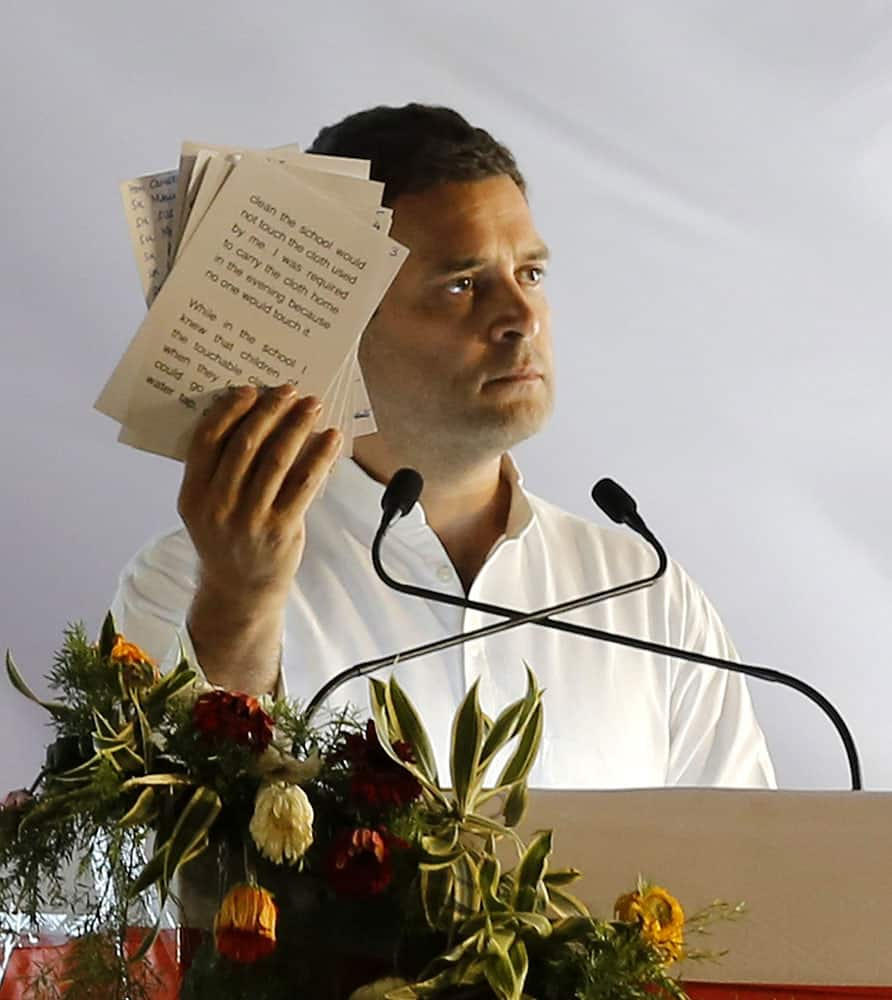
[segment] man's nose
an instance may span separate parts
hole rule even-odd
[[[501,285],[495,297],[492,321],[489,328],[491,338],[495,340],[510,339],[522,340],[534,338],[541,332],[541,304],[539,299],[531,299],[526,289],[513,278]]]

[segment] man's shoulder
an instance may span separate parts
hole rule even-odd
[[[612,559],[618,559],[628,566],[629,561],[647,563],[653,560],[652,549],[630,530],[598,524],[582,516],[563,509],[555,504],[527,491],[526,496],[533,514],[534,525],[548,543],[575,544],[603,554]]]
[[[598,524],[527,491],[526,495],[533,514],[533,524],[543,547],[552,554],[558,552],[569,570],[575,560],[580,562],[579,571],[598,581],[610,581],[610,586],[650,575],[656,570],[658,557],[653,547],[631,529]],[[688,607],[700,606],[706,599],[702,589],[680,564],[670,557],[666,574],[654,590],[649,591],[651,598],[674,603],[680,602]]]

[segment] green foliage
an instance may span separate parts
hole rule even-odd
[[[598,921],[568,889],[581,873],[550,868],[553,833],[541,830],[525,844],[516,831],[527,806],[527,781],[543,732],[542,692],[528,667],[526,693],[491,720],[480,707],[477,684],[468,691],[453,720],[449,788],[442,788],[432,747],[418,713],[395,679],[371,682],[371,705],[380,748],[359,767],[351,753],[370,750],[353,710],[333,714],[324,725],[310,724],[299,705],[282,699],[264,706],[274,722],[273,743],[261,754],[235,740],[208,739],[193,722],[197,675],[184,660],[162,678],[140,657],[125,665],[110,615],[96,644],[88,643],[82,624],[69,627],[48,679],[57,701],[36,698],[7,653],[7,673],[14,688],[49,711],[56,737],[43,772],[14,808],[0,810],[0,931],[13,931],[16,914],[38,927],[41,913],[78,913],[80,936],[64,970],[39,968],[30,987],[34,997],[62,997],[59,976],[73,980],[66,1000],[98,996],[136,1000],[150,995],[150,964],[141,961],[154,939],[177,872],[215,844],[222,886],[236,856],[244,870],[235,879],[257,879],[276,895],[283,946],[254,964],[231,963],[206,940],[183,990],[185,1000],[224,1000],[251,995],[256,1000],[284,1000],[296,995],[339,1000],[353,989],[394,970],[411,984],[391,991],[390,1000],[474,1000],[650,1000],[653,996],[684,998],[658,951],[645,940],[636,924]],[[315,842],[297,866],[284,868],[260,856],[247,832],[259,786],[280,779],[305,786],[312,798]],[[340,898],[324,876],[335,839],[373,832],[386,845],[393,878],[374,898]],[[387,757],[419,783],[398,772],[395,788],[410,787],[406,797],[356,794],[352,783],[389,779]],[[740,910],[717,902],[689,920],[692,933],[703,929],[711,918],[737,916]],[[126,932],[131,926],[150,926],[137,951],[128,950]],[[369,968],[349,978],[357,954]],[[152,854],[147,859],[143,844],[154,833]]]
[[[685,992],[670,975],[668,969],[659,956],[642,937],[634,925],[621,923],[606,923],[591,920],[580,923],[557,925],[550,941],[536,954],[528,984],[530,994],[540,1000],[653,1000],[660,997],[686,1000]]]
[[[420,781],[425,799],[419,812],[420,842],[424,855],[419,864],[418,885],[425,917],[431,929],[446,934],[450,947],[428,964],[415,983],[393,992],[394,1000],[444,996],[448,990],[487,987],[498,1000],[522,1000],[529,968],[529,954],[551,936],[553,919],[569,911],[587,913],[584,906],[562,893],[557,884],[571,882],[579,873],[565,871],[550,883],[548,865],[552,844],[551,831],[539,833],[525,846],[513,830],[522,817],[527,777],[538,751],[542,730],[541,690],[527,667],[527,692],[492,721],[481,711],[476,684],[472,686],[455,715],[450,756],[451,792],[440,788],[430,766],[420,763],[430,756],[429,741],[410,701],[393,678],[387,684],[372,681],[372,709],[384,749],[398,739],[410,744],[417,764],[402,764]],[[503,841],[513,846],[518,858],[515,868],[502,872],[496,848]],[[501,753],[508,757],[494,785],[485,787],[490,766]],[[487,802],[496,806],[496,812],[485,812]]]

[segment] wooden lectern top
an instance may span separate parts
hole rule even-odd
[[[748,913],[740,921],[715,923],[709,936],[693,940],[692,946],[712,951],[729,950],[719,963],[687,963],[680,972],[685,981],[892,988],[892,793],[659,788],[650,790],[596,791],[531,790],[529,809],[520,833],[551,827],[555,832],[553,866],[582,869],[584,877],[570,889],[599,916],[609,919],[616,896],[633,888],[639,872],[676,895],[690,913],[719,898],[730,903],[746,901]]]

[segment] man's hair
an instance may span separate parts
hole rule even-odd
[[[353,114],[335,124],[322,128],[307,152],[367,159],[371,161],[371,178],[385,183],[383,202],[390,206],[402,195],[422,192],[443,183],[475,181],[501,175],[510,176],[525,194],[526,185],[511,152],[482,128],[473,127],[464,117],[449,108],[411,103],[401,107],[380,106]]]

